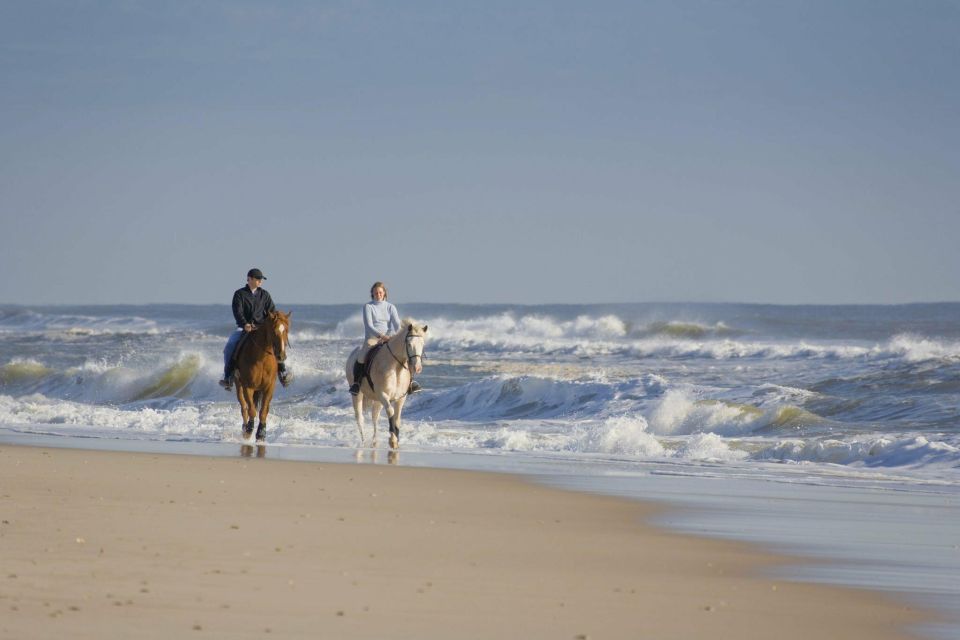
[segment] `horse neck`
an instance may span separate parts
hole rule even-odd
[[[406,339],[406,331],[404,330],[399,332],[390,338],[387,344],[394,355],[401,363],[405,364],[408,361],[405,341]],[[396,360],[391,359],[395,365],[397,364]]]
[[[273,349],[272,328],[267,325],[263,325],[255,331],[252,337],[255,344],[259,346],[265,351],[269,351]]]

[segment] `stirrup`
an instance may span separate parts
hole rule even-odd
[[[415,380],[411,380],[408,390],[408,394],[416,393],[422,390],[422,386],[417,382]]]

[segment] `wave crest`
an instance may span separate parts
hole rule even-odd
[[[833,439],[813,441],[791,440],[780,442],[754,455],[759,460],[800,461],[845,465],[880,466],[884,467],[955,466],[960,462],[960,447],[944,442],[931,441],[922,436],[906,437],[901,438],[860,436],[849,440]]]

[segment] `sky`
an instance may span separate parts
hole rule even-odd
[[[651,1],[306,2],[82,0],[0,0],[0,304],[225,303],[251,266],[261,268],[277,304],[363,303],[373,280],[385,280],[395,302],[574,303],[624,302],[897,303],[960,299],[960,0]]]

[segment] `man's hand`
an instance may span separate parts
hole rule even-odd
[[[244,330],[245,332],[249,332],[253,331],[256,327],[252,324],[248,323],[244,325]]]

